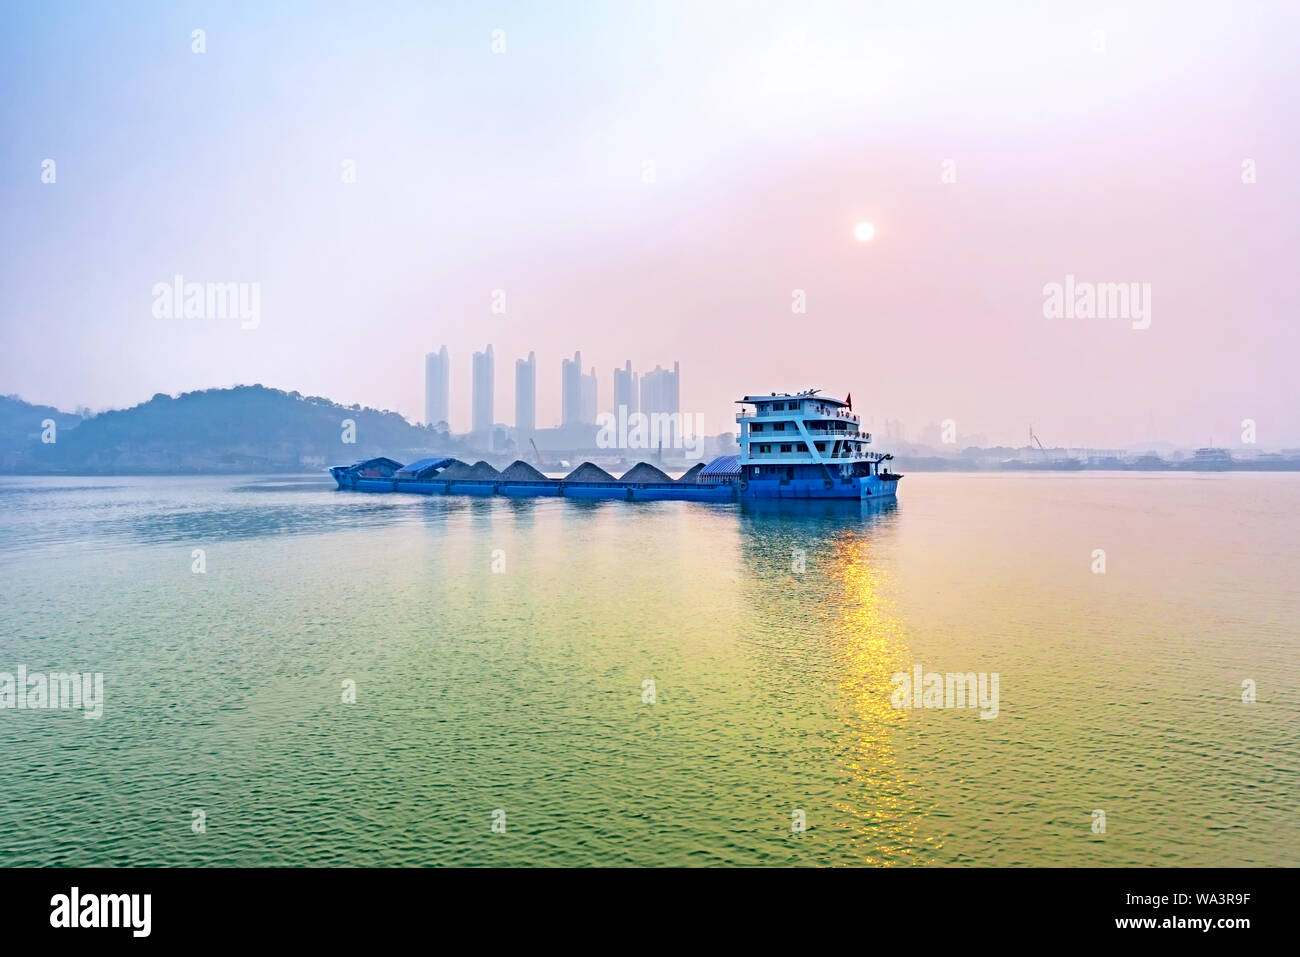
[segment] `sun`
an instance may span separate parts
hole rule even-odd
[[[865,243],[873,240],[875,233],[875,229],[873,224],[869,222],[860,222],[854,228],[854,237],[860,243]]]

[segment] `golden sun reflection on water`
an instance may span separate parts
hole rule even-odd
[[[854,863],[874,865],[923,862],[943,842],[919,836],[923,813],[918,803],[920,785],[901,764],[895,740],[909,712],[891,707],[892,674],[912,668],[905,630],[883,590],[886,583],[882,569],[871,561],[871,542],[848,530],[834,539],[827,574],[842,600],[830,625],[839,693],[837,706],[846,744],[838,757],[849,781],[836,805],[853,832],[849,840],[862,856]]]

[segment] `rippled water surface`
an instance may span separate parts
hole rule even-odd
[[[667,864],[1300,865],[1300,475],[1213,475],[908,475],[897,507],[874,513],[828,508],[760,510],[686,504],[370,496],[338,492],[318,478],[0,479],[0,671],[103,671],[105,714],[0,709],[0,863],[35,865],[589,865]],[[998,673],[999,711],[892,708],[892,674],[923,671]],[[341,702],[344,680],[356,681],[356,704]],[[1093,574],[1094,549],[1105,550],[1106,574]],[[506,833],[492,833],[493,810],[505,811]],[[206,832],[192,833],[193,810],[206,812]],[[792,834],[794,811],[805,813],[807,833]],[[1106,832],[1093,833],[1094,811],[1104,811]],[[1259,700],[1241,700],[1248,679]]]

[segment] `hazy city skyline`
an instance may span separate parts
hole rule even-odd
[[[489,343],[483,351],[473,352],[468,376],[472,414],[467,426],[446,415],[451,382],[455,380],[454,363],[445,344],[438,351],[425,354],[425,378],[426,412],[422,421],[429,426],[445,422],[452,432],[485,432],[493,426],[506,426],[527,433],[542,428],[597,424],[599,413],[617,413],[621,405],[628,415],[642,410],[648,414],[680,412],[680,361],[674,361],[672,371],[658,365],[651,371],[638,376],[629,358],[622,368],[613,369],[612,402],[601,402],[597,369],[583,373],[581,350],[562,360],[559,392],[561,397],[561,418],[551,425],[538,425],[536,416],[537,396],[537,362],[535,350],[515,361],[514,420],[508,423],[494,417],[495,361],[493,346]],[[718,432],[735,431],[721,427]]]
[[[416,421],[427,405],[416,359],[444,341],[453,359],[450,422],[471,422],[470,356],[491,340],[504,357],[537,353],[537,422],[561,421],[560,343],[579,343],[604,392],[627,357],[678,356],[691,370],[679,400],[715,433],[729,430],[734,399],[747,392],[812,388],[853,397],[862,414],[911,425],[955,420],[958,434],[1022,445],[1029,423],[1051,444],[1120,447],[1153,436],[1186,445],[1237,445],[1243,419],[1256,422],[1260,446],[1299,446],[1295,263],[1300,189],[1289,169],[1300,135],[1294,116],[1296,7],[1262,2],[1224,11],[1205,3],[1094,3],[1087,9],[936,2],[888,10],[848,4],[665,3],[574,8],[561,17],[522,3],[450,8],[397,3],[388,12],[174,6],[145,10],[128,24],[109,6],[7,8],[0,37],[3,125],[0,391],[65,409],[129,407],[154,395],[252,382],[397,411]],[[260,298],[257,323],[158,310],[152,290],[180,275],[199,284],[241,283]],[[1098,304],[1130,282],[1145,317],[1092,318],[1069,295],[1058,318],[1049,288],[1082,289]],[[511,375],[493,381],[493,409],[513,408]],[[192,51],[194,29],[205,30],[205,51]]]

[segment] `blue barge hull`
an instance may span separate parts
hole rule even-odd
[[[631,501],[662,501],[667,500],[724,503],[741,499],[824,500],[885,500],[895,498],[898,476],[871,476],[833,483],[818,480],[764,481],[706,484],[676,483],[572,482],[557,480],[528,482],[483,480],[419,481],[390,478],[362,478],[331,470],[340,489],[373,493],[441,494],[482,496],[501,495],[511,497],[562,497],[574,499],[611,499]]]
[[[678,484],[674,483],[568,482],[561,480],[529,482],[482,480],[430,481],[413,481],[389,478],[361,478],[335,472],[334,477],[340,489],[374,493],[398,493],[525,497],[562,497],[576,499],[614,499],[631,501],[675,500],[705,502],[734,502],[737,497],[736,487],[726,484]]]
[[[747,499],[840,500],[880,500],[896,498],[897,484],[901,475],[873,475],[835,481],[819,478],[779,480],[751,479],[740,483],[740,497]]]

